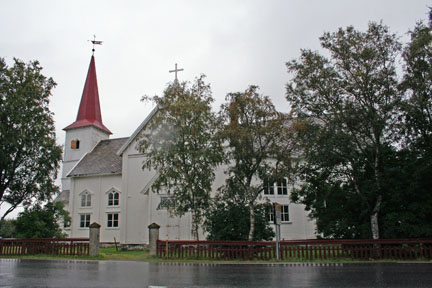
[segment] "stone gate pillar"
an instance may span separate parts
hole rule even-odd
[[[95,256],[99,255],[100,241],[100,229],[101,225],[95,222],[93,222],[89,227],[89,255],[91,256]]]
[[[154,223],[152,223],[152,224],[148,226],[149,232],[149,245],[150,251],[149,251],[151,256],[156,256],[157,245],[157,241],[159,238],[159,230],[160,226],[158,224]]]

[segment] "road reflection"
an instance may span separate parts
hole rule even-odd
[[[280,264],[252,264],[248,265],[238,264],[187,264],[114,261],[66,261],[0,259],[0,287],[147,287],[151,286],[174,287],[320,287],[432,287],[432,263],[378,263],[344,264],[312,264],[302,263]]]

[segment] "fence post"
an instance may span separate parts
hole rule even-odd
[[[153,223],[148,226],[149,232],[149,247],[150,251],[149,252],[151,256],[156,256],[157,246],[157,240],[159,240],[159,230],[160,226],[158,224],[154,223]]]
[[[93,222],[89,227],[89,255],[92,256],[96,256],[99,254],[100,242],[100,229],[101,225],[95,222]]]

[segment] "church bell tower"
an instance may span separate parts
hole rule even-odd
[[[112,132],[103,124],[100,106],[94,54],[92,55],[84,88],[77,116],[76,121],[63,129],[66,133],[62,174],[62,191],[68,192],[70,189],[70,179],[66,178],[68,174],[81,158],[87,153],[91,151],[100,140],[108,139]]]

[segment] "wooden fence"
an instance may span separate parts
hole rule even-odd
[[[371,259],[396,260],[432,259],[432,239],[382,239],[378,240],[303,240],[281,241],[280,245],[281,259],[288,261],[301,261],[335,259],[346,259],[367,260]],[[252,242],[246,241],[167,241],[159,240],[157,243],[157,256],[163,258],[183,258],[206,259],[229,260],[268,260],[276,258],[276,253],[275,242],[261,241],[256,241]]]
[[[19,255],[38,255],[36,254],[54,255],[83,256],[89,254],[89,238],[43,238],[41,239],[0,239],[0,256],[4,255],[8,256]]]

